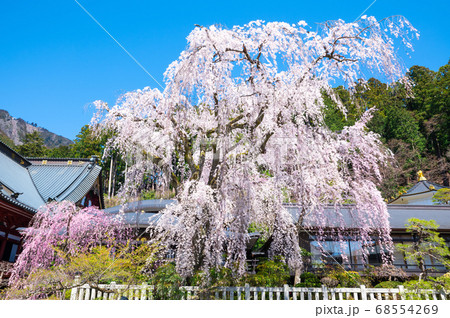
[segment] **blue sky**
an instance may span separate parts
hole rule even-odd
[[[112,103],[123,93],[148,86],[157,87],[156,83],[72,0],[41,0],[15,1],[2,1],[0,16],[0,109],[6,109],[13,116],[22,118],[73,140],[84,124],[88,124],[92,115],[91,101],[99,99]],[[269,21],[283,21],[293,23],[303,20],[311,24],[340,18],[349,22],[354,21],[374,0],[343,1],[281,1],[191,1],[95,0],[77,0],[162,84],[164,70],[186,46],[186,37],[196,24],[204,25],[219,24],[229,27],[258,19]],[[449,21],[450,5],[448,0],[427,1],[405,0],[377,0],[366,13],[379,19],[396,14],[405,16],[421,33],[411,59],[404,59],[406,66],[422,65],[434,70],[447,63],[450,57],[450,28]]]

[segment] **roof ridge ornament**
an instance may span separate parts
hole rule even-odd
[[[16,200],[17,200],[20,195],[24,193],[22,192],[23,193],[15,192],[11,194],[11,198],[12,198]]]
[[[418,177],[419,177],[418,181],[424,181],[428,180],[424,177],[422,170],[419,170],[417,173]]]

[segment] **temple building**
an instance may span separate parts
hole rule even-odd
[[[413,244],[417,238],[406,230],[406,226],[408,219],[413,218],[424,220],[434,220],[439,226],[438,231],[440,236],[444,238],[450,248],[450,205],[446,204],[440,204],[433,199],[434,194],[439,190],[446,187],[426,180],[422,171],[418,171],[418,181],[409,189],[387,204],[391,232],[391,236],[394,246],[393,265],[402,269],[408,274],[413,275],[419,273],[419,269],[417,265],[411,261],[406,259],[404,254],[398,249],[394,247],[398,244]],[[313,235],[304,233],[303,238],[303,247],[312,253],[312,262],[310,266],[311,271],[316,266],[323,264],[330,264],[341,263],[346,269],[353,270],[363,270],[365,266],[364,263],[361,243],[349,237],[346,243],[342,244],[336,241],[331,238],[323,243],[316,242]],[[374,236],[373,241],[369,243],[369,253],[367,261],[368,265],[379,265],[382,263],[380,250],[384,248]],[[427,256],[424,261],[427,269],[431,270],[435,273],[442,273],[447,271],[446,267]],[[349,218],[348,225],[349,230],[351,230],[351,218]]]
[[[418,182],[407,191],[395,199],[387,205],[391,230],[391,235],[394,245],[401,243],[406,244],[411,244],[417,239],[405,230],[408,219],[413,218],[428,220],[435,220],[439,227],[438,231],[450,247],[450,205],[440,205],[433,201],[433,195],[444,186],[427,181],[420,171]],[[337,241],[332,237],[323,241],[317,242],[314,231],[300,233],[300,245],[312,254],[307,270],[313,271],[323,265],[339,263],[348,270],[362,271],[368,265],[382,265],[381,250],[384,248],[376,236],[370,243],[368,259],[364,260],[361,242],[355,239],[350,235],[341,242]],[[105,209],[106,212],[113,214],[124,212],[125,222],[130,226],[135,229],[137,234],[143,232],[146,228],[157,224],[160,215],[159,211],[163,210],[168,204],[177,203],[173,200],[145,200]],[[417,265],[406,259],[402,252],[395,248],[393,258],[393,265],[403,269],[408,274],[413,275],[419,272]],[[352,204],[341,207],[348,231],[352,233]],[[426,258],[425,265],[427,269],[432,269],[437,273],[445,272],[446,268],[442,264],[436,263],[432,258]],[[270,244],[270,240],[258,251],[248,252],[249,263],[254,265],[255,258],[266,253]],[[295,223],[298,218],[300,207],[295,204],[285,204]],[[250,233],[246,250],[250,251],[259,237],[258,233]],[[334,226],[330,224],[330,229]]]
[[[433,198],[434,194],[440,189],[445,188],[444,186],[431,182],[426,179],[421,170],[418,173],[418,181],[415,185],[405,192],[393,200],[388,203],[391,204],[416,205],[434,205]]]
[[[101,187],[101,168],[97,163],[97,158],[83,159],[25,158],[0,141],[0,276],[3,268],[14,262],[21,247],[21,239],[20,230],[27,227],[31,219],[40,207],[48,202],[68,200],[74,202],[81,207],[93,205],[104,208]]]

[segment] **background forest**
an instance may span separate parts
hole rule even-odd
[[[342,85],[335,88],[348,111],[347,116],[343,115],[329,97],[324,120],[331,130],[338,131],[347,125],[352,125],[365,110],[376,106],[377,110],[369,125],[369,129],[379,134],[384,144],[394,153],[396,161],[389,164],[383,171],[384,182],[378,186],[384,198],[390,200],[416,182],[416,171],[422,170],[427,179],[440,184],[449,186],[450,154],[450,95],[449,91],[450,81],[450,61],[436,72],[422,66],[412,66],[406,75],[411,79],[413,86],[412,91],[415,97],[408,96],[404,87],[400,84],[389,86],[378,79],[370,78],[365,89],[362,84],[356,86],[356,90],[353,95]],[[47,148],[38,132],[26,135],[22,145],[16,145],[4,135],[0,134],[0,139],[25,157],[88,158],[95,155],[102,159],[101,163],[103,170],[103,188],[106,196],[113,197],[123,181],[127,158],[120,158],[116,153],[103,154],[108,137],[106,134],[100,138],[95,138],[88,125],[82,127],[72,145]],[[151,190],[144,193],[142,198],[148,199],[162,196]],[[115,204],[114,200],[107,202],[107,206]],[[109,187],[110,172],[111,171],[111,187]]]

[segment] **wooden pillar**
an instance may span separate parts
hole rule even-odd
[[[0,250],[0,261],[2,260],[4,255],[8,239],[8,237],[10,230],[8,224],[7,227],[4,231],[5,232],[5,236],[3,240],[1,241]]]
[[[0,262],[3,259],[3,255],[6,247],[7,239],[7,234],[6,234],[5,238],[1,240],[0,247]]]

